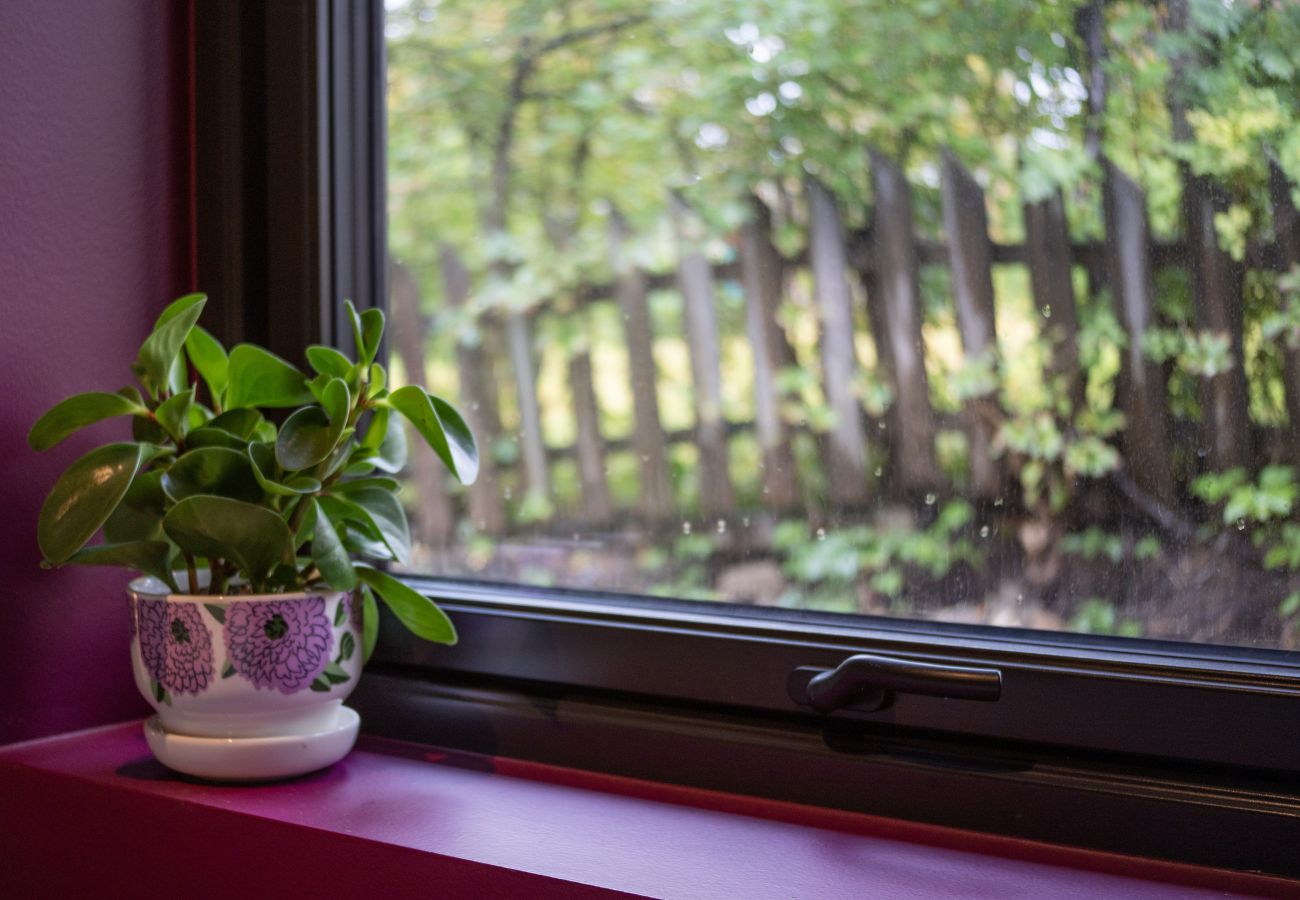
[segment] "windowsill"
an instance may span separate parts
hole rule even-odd
[[[19,878],[19,887],[49,894],[95,893],[112,884],[172,884],[192,896],[256,883],[260,894],[313,892],[337,896],[355,885],[373,895],[600,896],[613,892],[660,897],[714,897],[1152,896],[1187,896],[1188,888],[1273,894],[1296,890],[1292,881],[1073,849],[862,815],[685,788],[366,737],[346,760],[319,773],[284,783],[254,787],[219,786],[174,776],[150,757],[138,721],[0,748],[0,819],[8,857],[25,863],[0,879]]]

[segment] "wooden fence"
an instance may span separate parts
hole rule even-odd
[[[755,197],[750,222],[732,238],[735,261],[712,267],[702,252],[698,220],[677,195],[668,198],[680,245],[677,270],[670,274],[649,275],[627,262],[628,227],[616,213],[609,224],[613,283],[585,286],[569,299],[571,304],[614,302],[623,321],[633,412],[631,435],[614,441],[601,434],[598,396],[589,348],[575,349],[568,359],[569,400],[578,438],[571,447],[546,447],[542,436],[532,332],[536,316],[559,315],[543,303],[532,314],[488,319],[483,325],[497,339],[458,347],[459,405],[486,448],[502,436],[500,364],[488,354],[496,346],[509,360],[520,451],[509,475],[520,494],[550,495],[551,464],[570,457],[579,475],[581,502],[557,515],[589,526],[630,519],[649,525],[681,521],[669,469],[669,447],[687,441],[698,451],[696,513],[723,520],[737,512],[737,498],[728,469],[729,443],[738,431],[752,432],[762,454],[763,507],[794,512],[811,505],[794,463],[791,426],[779,416],[778,374],[796,360],[776,315],[793,271],[810,271],[819,330],[820,381],[834,424],[817,439],[829,504],[850,514],[873,503],[879,491],[906,498],[945,491],[934,440],[939,427],[963,429],[967,437],[968,494],[982,500],[1004,494],[1009,473],[993,451],[1001,411],[994,395],[969,399],[956,417],[935,414],[926,370],[920,266],[947,266],[963,355],[996,360],[997,334],[992,267],[1013,264],[1027,268],[1034,305],[1051,311],[1049,376],[1058,376],[1079,409],[1086,377],[1079,364],[1079,317],[1073,270],[1085,270],[1090,294],[1106,288],[1126,338],[1116,388],[1116,404],[1128,423],[1119,438],[1125,471],[1142,494],[1164,505],[1176,502],[1179,491],[1172,459],[1167,372],[1143,353],[1143,335],[1158,324],[1154,284],[1155,270],[1172,265],[1188,271],[1198,328],[1229,335],[1235,365],[1201,383],[1202,435],[1207,470],[1257,464],[1243,361],[1243,280],[1246,269],[1284,270],[1300,261],[1300,222],[1280,173],[1275,179],[1276,240],[1250,247],[1244,263],[1234,262],[1216,242],[1212,216],[1224,205],[1211,183],[1186,176],[1183,242],[1153,242],[1141,189],[1117,167],[1104,164],[1105,242],[1071,243],[1061,195],[1024,206],[1025,241],[1000,245],[989,237],[985,197],[976,179],[952,155],[943,158],[941,188],[944,242],[919,239],[913,221],[911,190],[897,162],[876,152],[868,156],[875,203],[867,229],[845,232],[838,198],[813,177],[803,183],[808,250],[796,258],[783,258],[772,243],[770,211]],[[686,431],[667,432],[662,425],[648,295],[668,287],[683,296],[683,336],[690,360],[695,425]],[[715,286],[735,282],[745,296],[744,328],[752,351],[755,418],[744,423],[725,420]],[[392,302],[396,347],[409,378],[422,379],[427,331],[414,278],[395,265]],[[855,297],[863,298],[880,371],[894,398],[883,423],[871,423],[854,388],[861,364],[855,345]],[[465,512],[479,530],[499,534],[511,525],[498,462],[488,452],[481,481],[467,493]],[[422,539],[436,546],[448,541],[454,510],[428,458],[415,462],[422,500],[415,525]],[[632,508],[616,508],[607,481],[607,455],[629,450],[637,461],[639,498]],[[1300,451],[1300,352],[1283,347],[1286,404],[1291,419],[1290,445]],[[440,253],[444,300],[455,307],[468,301],[471,277],[452,247]]]

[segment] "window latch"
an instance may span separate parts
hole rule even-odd
[[[967,700],[997,701],[1001,692],[1001,672],[996,669],[946,665],[867,654],[859,654],[847,658],[834,669],[798,667],[790,675],[787,684],[788,694],[794,702],[824,714],[843,709],[865,712],[880,710],[890,706],[898,692]]]

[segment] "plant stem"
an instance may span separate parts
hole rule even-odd
[[[186,563],[188,578],[189,590],[191,594],[198,594],[198,580],[196,563],[193,555],[186,551],[183,555]]]
[[[225,561],[220,559],[215,559],[211,561],[211,579],[210,592],[214,595],[220,595],[225,593],[227,581],[229,574]]]

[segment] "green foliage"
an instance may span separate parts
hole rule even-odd
[[[1082,602],[1070,620],[1067,626],[1070,631],[1089,634],[1112,635],[1124,637],[1141,637],[1143,633],[1142,624],[1136,620],[1120,617],[1114,605],[1105,599],[1091,598]]]
[[[1081,532],[1075,532],[1064,535],[1060,543],[1061,552],[1091,561],[1103,559],[1115,565],[1121,564],[1128,558],[1138,561],[1153,559],[1159,556],[1161,549],[1159,538],[1148,534],[1129,545],[1122,535],[1109,532],[1097,527],[1091,527]]]
[[[794,580],[811,587],[837,586],[843,590],[864,581],[874,592],[896,600],[905,593],[908,577],[921,574],[933,579],[943,578],[958,563],[978,563],[984,555],[971,540],[961,534],[974,516],[972,507],[963,500],[946,503],[932,525],[920,529],[912,525],[862,526],[832,530],[819,529],[811,538],[803,522],[784,521],[774,529],[773,546],[785,553],[784,571]]]
[[[207,298],[196,294],[180,298],[163,312],[132,366],[144,391],[129,386],[115,393],[82,393],[57,404],[34,424],[27,439],[35,450],[49,449],[81,427],[112,417],[131,416],[137,441],[106,444],[77,459],[59,478],[41,510],[37,536],[48,566],[67,564],[120,566],[153,575],[178,591],[177,568],[187,571],[187,592],[200,593],[196,570],[209,571],[208,594],[298,591],[321,586],[348,591],[365,582],[366,655],[374,644],[373,589],[414,633],[429,640],[454,643],[455,631],[435,604],[384,573],[354,561],[358,558],[404,561],[410,553],[410,529],[392,478],[372,476],[374,470],[395,471],[405,460],[405,438],[395,413],[404,417],[464,484],[477,473],[477,447],[463,419],[450,404],[414,386],[388,393],[384,367],[373,362],[383,336],[384,316],[374,308],[359,314],[348,304],[360,356],[356,363],[331,348],[313,347],[307,356],[318,376],[310,380],[291,364],[255,346],[242,343],[229,353],[196,325]],[[295,406],[278,428],[262,410]],[[188,363],[201,379],[205,397],[186,377]],[[87,545],[102,526],[107,544]]]

